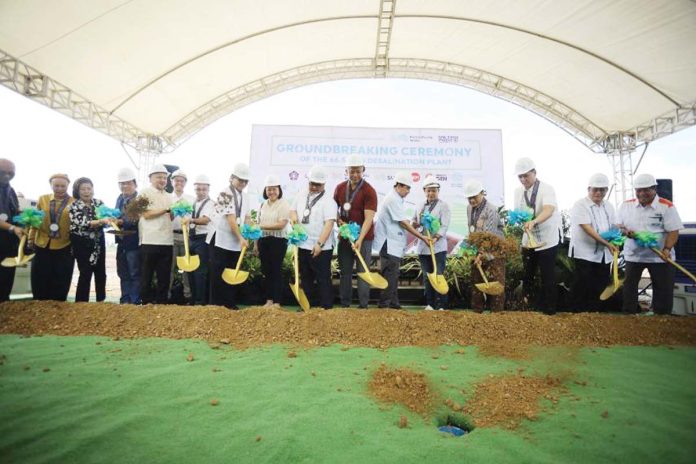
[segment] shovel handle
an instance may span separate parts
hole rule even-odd
[[[666,262],[672,265],[678,269],[690,278],[696,283],[696,276],[686,269],[681,265],[670,258],[666,258],[657,248],[651,247],[651,250],[659,256]]]
[[[437,268],[433,245],[431,239],[430,241],[431,237],[429,230],[426,230],[428,241],[431,256],[433,264],[433,271],[436,275],[437,273]]]
[[[476,265],[477,269],[478,269],[486,285],[490,284],[489,283],[487,278],[482,268],[480,263],[477,262]]]
[[[109,222],[109,223],[114,230],[120,232],[121,230],[117,223],[115,219],[111,219]]]
[[[236,277],[236,275],[239,271],[244,257],[246,252],[247,248],[245,245],[243,248],[242,246],[241,252],[239,257],[234,271]]]
[[[188,224],[184,224],[182,228],[183,239],[184,243],[185,255],[186,260],[188,261],[190,257],[189,244],[189,231]]]
[[[23,234],[20,240],[18,248],[18,253],[17,260],[20,264],[23,259],[24,257],[24,249],[26,242],[27,238],[27,234]]]
[[[614,250],[616,251],[613,251],[613,266],[612,270],[613,278],[614,289],[616,290],[617,289],[619,285],[618,270],[618,250]]]
[[[298,257],[299,249],[297,245],[294,247],[293,254],[294,269],[295,281],[295,285],[299,285],[299,264]]]
[[[536,248],[538,245],[530,230],[525,229],[525,232],[528,238],[528,243],[530,248]]]
[[[360,252],[360,250],[356,249],[353,244],[353,247],[352,247],[359,261],[363,267],[364,272],[370,272],[370,270],[367,266]]]

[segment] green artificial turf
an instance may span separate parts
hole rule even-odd
[[[547,462],[694,462],[696,451],[696,348],[626,347],[581,350],[572,358],[557,355],[553,349],[539,350],[531,362],[479,356],[475,347],[466,347],[463,354],[455,352],[461,347],[375,349],[330,347],[306,350],[275,346],[238,351],[228,347],[213,349],[202,341],[150,339],[116,341],[101,337],[36,337],[0,336],[0,462],[112,463],[337,462],[355,463],[386,462],[498,463]],[[482,427],[459,439],[437,431],[435,418],[425,420],[399,406],[388,407],[373,400],[366,391],[370,376],[382,361],[393,367],[408,367],[426,373],[442,397],[464,403],[474,384],[492,374],[516,373],[523,366],[526,374],[572,372],[565,382],[569,390],[555,406],[542,399],[546,411],[535,421],[525,421],[516,431]],[[408,416],[409,428],[397,427],[400,415]],[[291,349],[298,354],[294,359],[287,356]]]

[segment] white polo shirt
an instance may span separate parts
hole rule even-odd
[[[182,200],[192,205],[193,205],[195,201],[195,197],[184,193],[179,197],[174,191],[170,194],[172,197],[172,204]],[[177,216],[172,219],[172,229],[177,231],[181,231],[182,229],[181,221],[181,217]]]
[[[624,202],[620,207],[618,213],[618,222],[629,230],[634,232],[645,231],[659,234],[658,247],[659,251],[663,248],[667,232],[682,230],[683,225],[677,210],[671,202],[656,195],[652,203],[643,207],[637,199],[631,199]],[[664,262],[660,257],[648,248],[639,247],[634,240],[628,238],[624,246],[624,257],[627,262],[660,263]],[[671,249],[671,258],[675,260],[675,252]]]
[[[598,242],[584,231],[581,226],[583,224],[589,225],[598,233],[604,232],[612,228],[616,223],[616,214],[613,206],[605,201],[598,205],[592,201],[589,197],[584,197],[576,202],[572,208],[570,213],[571,227],[571,238],[568,256],[597,263],[610,263],[614,260],[612,254],[608,247]]]
[[[199,218],[205,217],[212,219],[215,209],[215,202],[211,199],[206,199],[209,200],[196,201],[193,205],[194,214],[191,217],[195,216]],[[212,228],[212,221],[204,225],[189,224],[191,234],[196,235],[207,234]]]
[[[431,211],[431,215],[438,218],[440,220],[441,226],[437,234],[442,237],[433,244],[433,253],[448,252],[448,245],[446,236],[451,217],[451,213],[449,205],[440,198],[437,203]],[[417,245],[417,253],[423,255],[430,255],[430,248],[426,243],[421,240],[418,240]],[[420,216],[423,211],[430,211],[430,206],[425,202],[416,209],[413,220],[420,223]],[[422,234],[426,235],[425,230]]]
[[[311,207],[308,224],[302,223],[303,215],[307,205],[308,197],[310,204],[318,194],[310,196],[309,190],[305,189],[297,194],[294,199],[290,210],[295,212],[297,216],[297,220],[305,229],[308,239],[298,245],[300,249],[311,250],[319,239],[325,223],[328,219],[335,221],[337,217],[337,206],[331,194],[326,190],[323,196]],[[333,248],[335,238],[333,228],[321,250],[329,250]]]
[[[550,248],[559,244],[561,240],[562,228],[561,217],[557,202],[554,188],[548,184],[540,181],[538,190],[534,206],[534,216],[536,217],[542,212],[543,206],[549,205],[555,207],[552,215],[544,222],[535,226],[532,230],[535,239],[540,243],[545,245],[534,250],[541,251]],[[520,186],[515,190],[514,199],[514,209],[523,209],[527,208],[524,196],[524,187]],[[527,233],[522,235],[522,245],[526,247],[528,240]],[[531,199],[533,187],[526,191],[528,196]]]
[[[139,239],[141,245],[173,245],[173,235],[170,214],[166,213],[158,217],[149,219],[142,218],[138,221]],[[170,209],[173,202],[171,195],[167,192],[163,190],[158,190],[150,186],[144,189],[140,192],[140,196],[145,197],[150,201],[149,210],[155,210]]]
[[[236,215],[236,208],[231,188],[228,186],[219,196],[215,208],[213,216],[211,220],[212,227],[209,227],[208,234],[205,241],[210,244],[214,235],[215,239],[215,246],[231,251],[241,251],[241,244],[235,235],[233,234],[227,218],[231,216],[235,218],[237,225],[241,227],[245,218],[251,210],[251,200],[246,192],[236,192],[238,201],[241,207],[239,216]]]
[[[375,238],[373,242],[373,249],[379,254],[386,240],[387,246],[387,254],[396,257],[401,258],[404,254],[405,249],[407,245],[407,231],[403,229],[399,223],[410,219],[405,208],[405,200],[393,189],[379,205],[375,225]]]

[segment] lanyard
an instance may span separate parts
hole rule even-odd
[[[55,238],[59,236],[58,232],[59,228],[58,222],[67,205],[68,197],[66,196],[62,201],[59,207],[57,207],[57,203],[55,199],[51,200],[49,206],[50,220],[50,224],[49,228],[51,237]]]
[[[238,220],[240,216],[243,203],[243,197],[239,199],[238,200],[237,192],[236,188],[232,188],[231,191],[232,191],[235,207],[235,214]]]
[[[192,217],[193,219],[201,217],[200,216],[200,214],[205,205],[211,200],[208,198],[206,198],[200,205],[197,211],[194,211],[194,213]]]
[[[424,213],[426,208],[428,208],[428,210],[431,214],[439,201],[439,200],[440,199],[436,200],[431,203],[426,202],[421,210],[420,216],[422,216]]]
[[[484,198],[480,204],[476,208],[472,208],[470,225],[470,229],[472,232],[475,231],[476,224],[478,221],[487,203],[486,197]]]
[[[343,216],[347,217],[349,213],[345,208],[345,204],[349,204],[349,210],[351,206],[352,208],[352,203],[355,197],[358,192],[362,187],[364,183],[364,179],[361,179],[354,190],[350,193],[350,180],[346,181],[345,201],[343,205],[341,205],[341,212]]]
[[[310,202],[310,194],[308,194],[306,202],[306,206],[303,217],[302,223],[307,224],[309,223],[309,219],[312,209],[317,202],[322,198],[326,191],[322,191],[321,193]]]
[[[527,194],[527,190],[524,191],[524,198],[526,205],[534,211],[536,217],[536,199],[540,183],[537,179],[532,188],[531,200]]]
[[[599,234],[600,228],[599,222],[596,216],[594,210],[594,204],[589,207],[592,216],[592,220],[594,228]],[[606,218],[608,227],[611,227],[610,221],[608,213],[604,204],[597,207],[602,209]],[[595,253],[599,252],[599,242],[595,242]]]

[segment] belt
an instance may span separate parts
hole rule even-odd
[[[178,234],[183,234],[183,231],[181,230],[173,230],[173,233]]]

